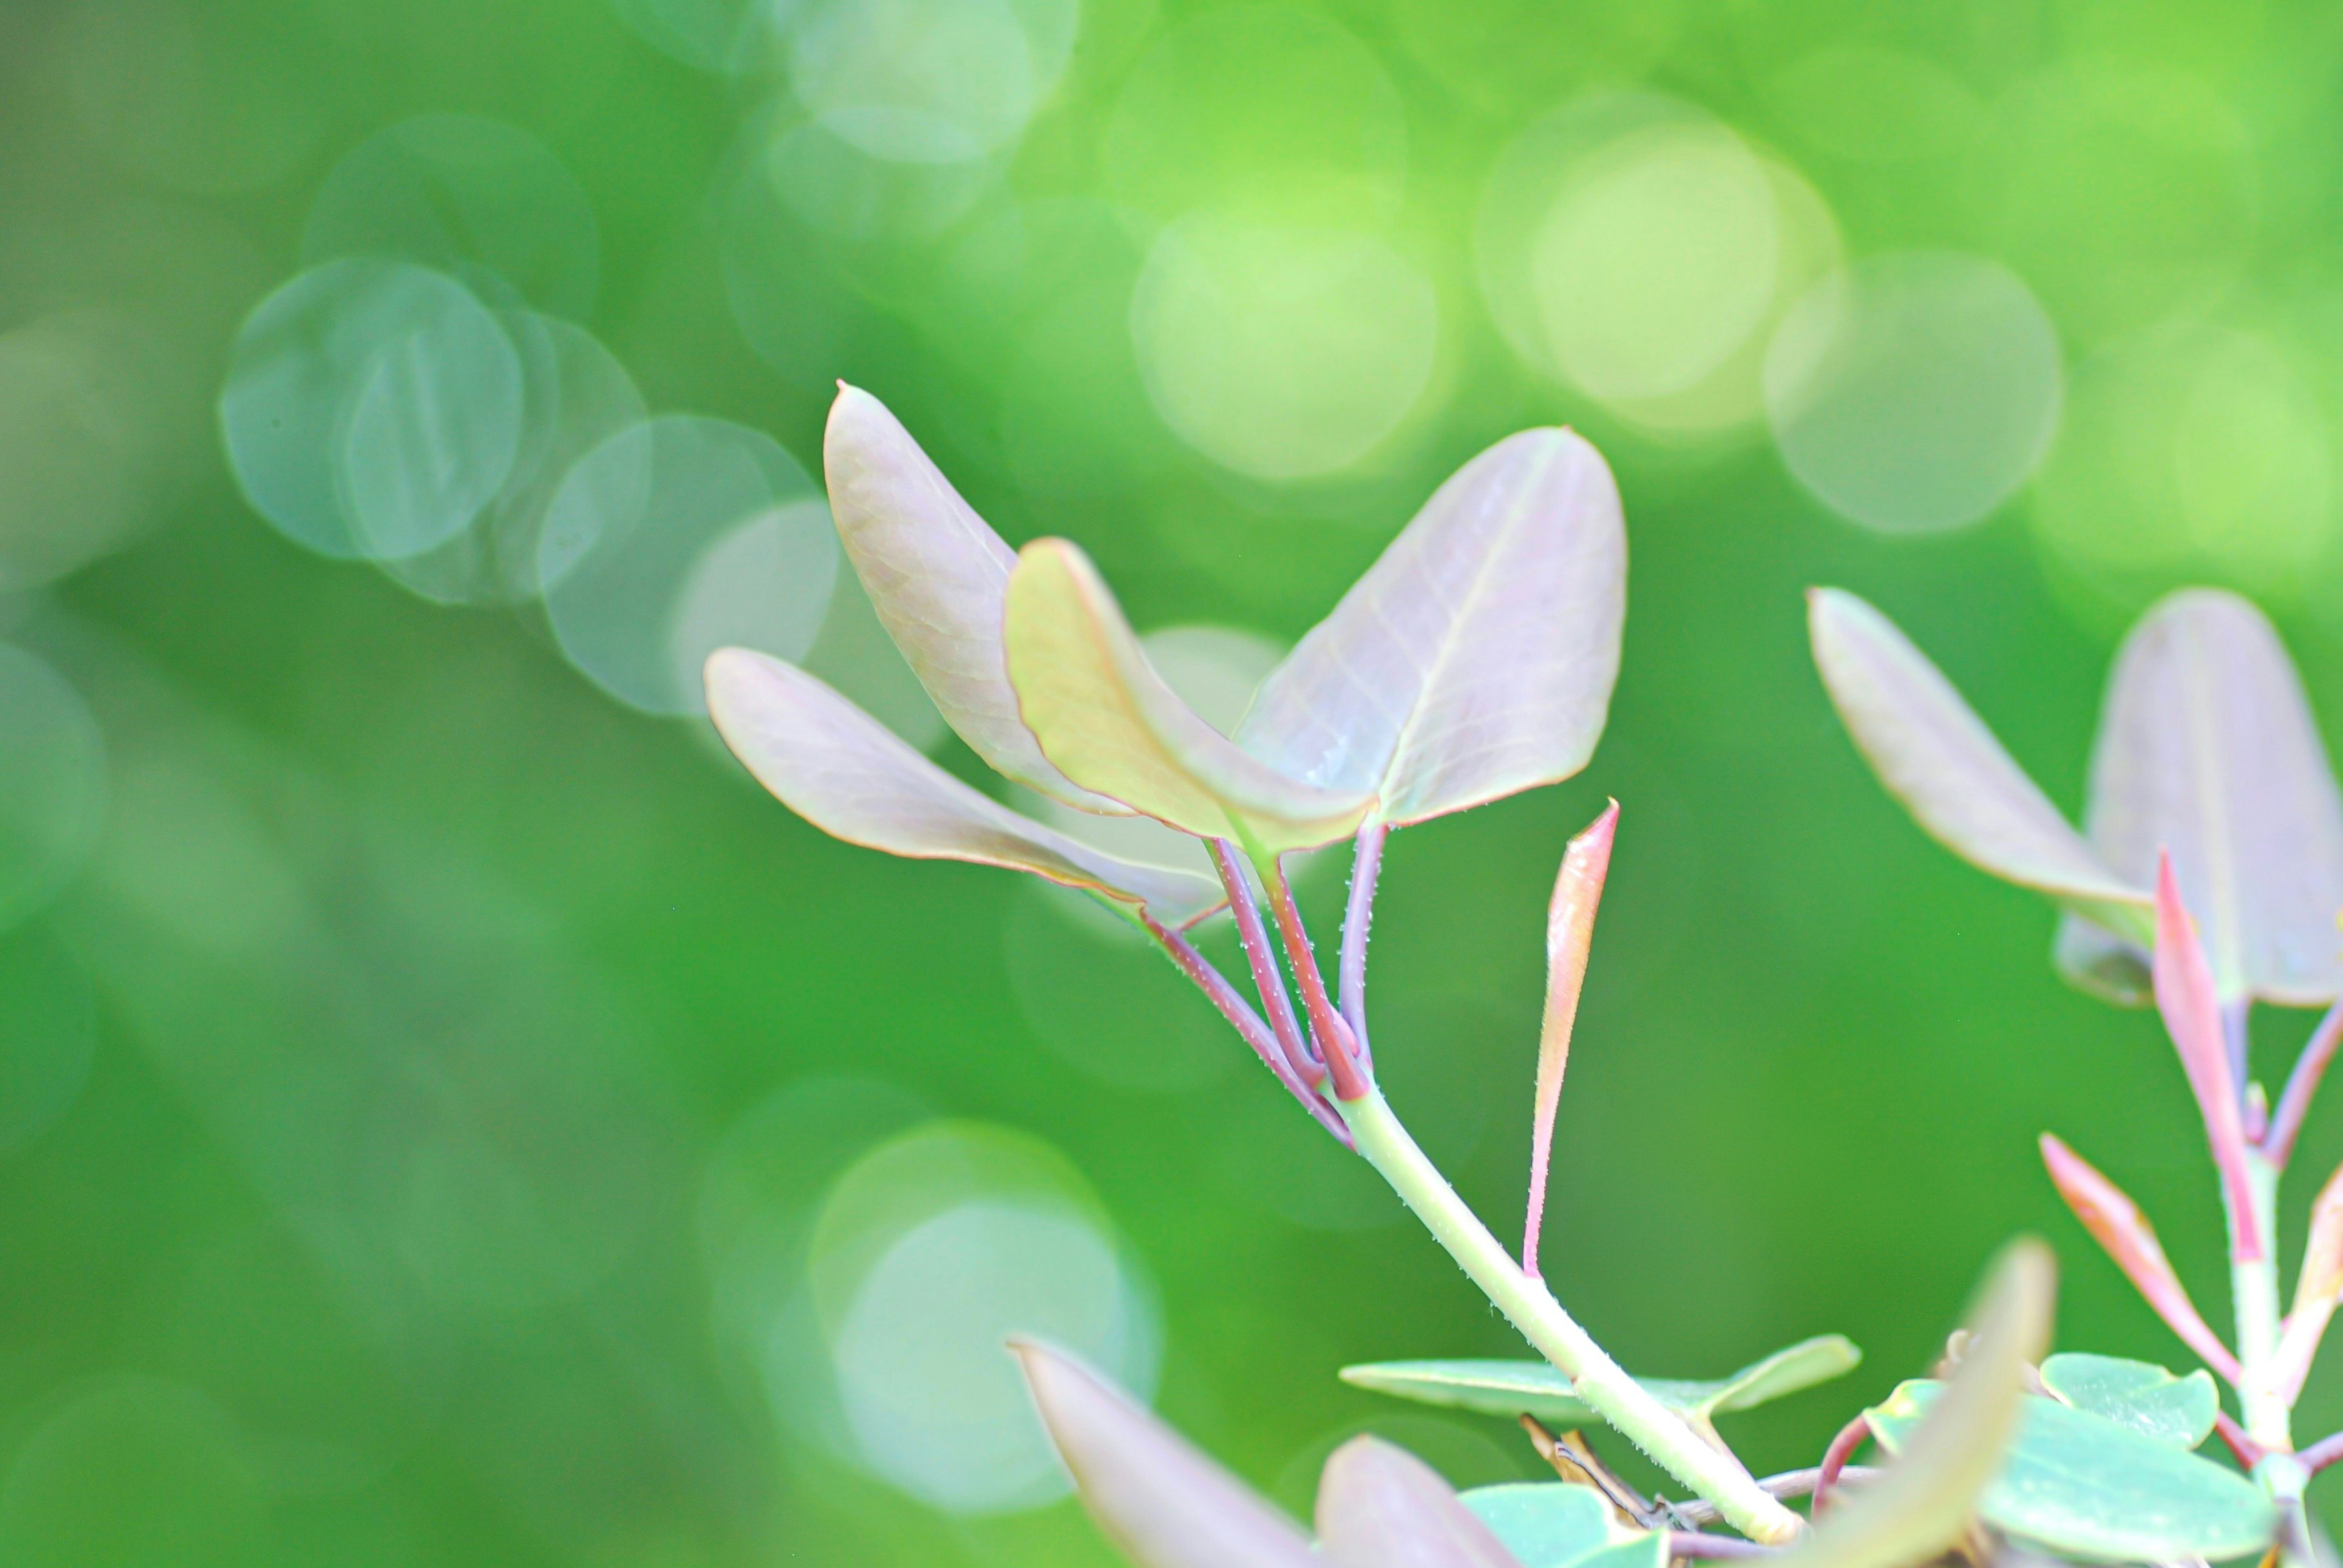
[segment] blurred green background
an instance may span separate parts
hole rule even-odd
[[[2155,1023],[2066,991],[2047,965],[2051,912],[1926,843],[1855,759],[1806,659],[1800,588],[1830,581],[1875,598],[1934,654],[2057,799],[2076,809],[2106,659],[2133,613],[2183,581],[2238,587],[2278,616],[2331,723],[2343,674],[2337,458],[2343,451],[2343,11],[2287,3],[1415,0],[1202,6],[1130,0],[13,0],[0,16],[0,1563],[1086,1564],[1111,1559],[1060,1491],[995,1343],[1016,1322],[1076,1344],[1292,1508],[1339,1438],[1368,1427],[1414,1445],[1461,1483],[1529,1473],[1515,1433],[1381,1404],[1332,1377],[1351,1359],[1517,1351],[1510,1333],[1363,1170],[1315,1131],[1168,968],[1048,889],[999,871],[893,861],[823,839],[753,788],[692,710],[697,655],[729,640],[801,658],[972,779],[835,559],[816,477],[832,379],[877,391],[1007,538],[1061,531],[1096,554],[1172,675],[1222,719],[1453,466],[1518,427],[1572,422],[1617,468],[1633,541],[1626,660],[1606,741],[1580,779],[1394,839],[1372,968],[1379,1060],[1395,1104],[1501,1233],[1519,1223],[1546,890],[1564,839],[1615,793],[1625,816],[1563,1114],[1545,1260],[1561,1294],[1633,1369],[1706,1376],[1805,1334],[1843,1330],[1871,1357],[1849,1382],[1735,1420],[1756,1466],[1806,1464],[1852,1407],[1925,1363],[2000,1238],[2039,1229],[2064,1254],[2063,1344],[2186,1362],[2056,1202],[2032,1148],[2053,1127],[2141,1199],[2217,1321],[2218,1214],[2183,1081]],[[2343,1147],[2332,1108],[2313,1117],[2289,1222]],[[2343,1422],[2343,1378],[2314,1372],[2298,1431]],[[2307,1021],[2264,1012],[2257,1056],[2273,1079]],[[1340,858],[1304,873],[1304,900],[1331,938]]]

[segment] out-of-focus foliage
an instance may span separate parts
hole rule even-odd
[[[2051,1118],[2167,1222],[2177,1274],[2217,1302],[2218,1229],[2157,1022],[2075,996],[2044,963],[2054,914],[1937,852],[1868,778],[1807,662],[1801,587],[1844,584],[1905,627],[2069,820],[2081,819],[2097,693],[2124,626],[2182,583],[2240,589],[2274,617],[2332,734],[2342,671],[2343,286],[2335,21],[2300,4],[1386,1],[1189,6],[1148,0],[27,0],[0,12],[0,1561],[30,1563],[1101,1563],[1000,1342],[1014,1327],[1076,1350],[1299,1515],[1331,1451],[1373,1429],[1468,1487],[1534,1473],[1502,1422],[1383,1404],[1333,1372],[1388,1354],[1522,1354],[1368,1171],[1310,1127],[1178,976],[1077,893],[859,853],[799,824],[741,774],[697,714],[700,659],[730,643],[798,661],[962,779],[985,778],[895,654],[837,547],[815,473],[836,377],[880,395],[1007,541],[1065,534],[1099,561],[1156,666],[1204,719],[1233,730],[1257,682],[1463,460],[1523,427],[1573,424],[1618,475],[1631,561],[1624,666],[1602,747],[1570,784],[1393,837],[1373,958],[1378,1073],[1430,1151],[1501,1230],[1520,1199],[1551,869],[1609,794],[1626,806],[1557,1135],[1544,1266],[1626,1365],[1694,1379],[1827,1327],[1889,1369],[1922,1365],[1980,1256],[2016,1228],[2061,1242],[2067,1342],[2168,1361],[2169,1340],[2060,1211],[2029,1144]],[[1844,1410],[1811,1394],[1722,1419],[1760,1470],[1812,1462]],[[1014,792],[1003,803],[1126,859],[1161,859],[1162,833]],[[2300,1407],[2305,1437],[2343,1417],[2343,1388],[2320,1366]],[[1342,892],[1332,865],[1302,872],[1304,910],[1328,930]],[[2265,1077],[2308,1025],[2264,1010]],[[2298,1156],[2325,1170],[2343,1131],[2318,1112]]]

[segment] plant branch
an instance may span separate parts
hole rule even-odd
[[[2263,1451],[2227,1412],[2217,1408],[2215,1415],[2215,1431],[2242,1467],[2249,1471],[2261,1461]]]
[[[2298,1462],[2308,1472],[2314,1474],[2343,1459],[2343,1432],[2339,1432],[2320,1440],[2299,1451],[2296,1456]]]
[[[1363,827],[1356,838],[1347,905],[1342,928],[1338,975],[1340,1007],[1357,1043],[1361,1063],[1372,1073],[1373,1059],[1366,1020],[1365,996],[1366,956],[1382,855],[1389,829],[1378,819]]]
[[[1771,1544],[1787,1543],[1804,1529],[1798,1517],[1765,1492],[1735,1458],[1712,1446],[1623,1370],[1559,1304],[1543,1282],[1524,1275],[1506,1248],[1495,1240],[1414,1142],[1372,1085],[1359,1099],[1339,1103],[1359,1148],[1479,1288],[1538,1351],[1571,1380],[1574,1392],[1678,1481],[1717,1505],[1725,1520],[1753,1540]]]
[[[1315,1039],[1322,1048],[1338,1101],[1353,1101],[1364,1095],[1371,1087],[1347,1024],[1334,1010],[1279,857],[1270,857],[1257,864]]]
[[[1143,910],[1138,916],[1144,928],[1163,947],[1176,967],[1199,987],[1283,1086],[1346,1148],[1354,1146],[1351,1134],[1331,1105],[1296,1075],[1271,1030],[1230,982],[1184,936],[1165,927]]]
[[[1672,1559],[1737,1559],[1777,1555],[1781,1548],[1731,1537],[1706,1534],[1696,1532],[1669,1531],[1664,1533],[1666,1555]]]
[[[1815,1473],[1812,1511],[1818,1515],[1825,1502],[1830,1489],[1835,1485],[1848,1467],[1848,1462],[1865,1441],[1870,1439],[1872,1433],[1866,1415],[1857,1415],[1835,1434]]]
[[[1277,1040],[1294,1076],[1313,1089],[1324,1080],[1325,1069],[1311,1053],[1301,1033],[1249,881],[1233,846],[1225,840],[1210,840],[1208,846],[1228,899],[1252,978]]]
[[[2282,1390],[2281,1322],[2274,1246],[2242,1248],[2236,1243],[2239,1236],[2248,1234],[2273,1239],[2278,1168],[2258,1151],[2247,1150],[2244,1161],[2250,1211],[2242,1216],[2233,1211],[2228,1217],[2233,1245],[2232,1282],[2238,1359],[2243,1375],[2237,1382],[2245,1431],[2262,1449],[2280,1452],[2291,1451],[2290,1401]]]
[[[1810,1467],[1760,1479],[1758,1485],[1777,1500],[1802,1497],[1815,1493],[1823,1473],[1819,1467]],[[1720,1523],[1722,1516],[1712,1503],[1696,1500],[1673,1505],[1687,1523]],[[1871,1480],[1879,1473],[1873,1466],[1845,1465],[1838,1471],[1833,1484],[1858,1483]]]
[[[2343,1000],[2328,1010],[2304,1047],[2289,1074],[2262,1145],[2268,1159],[2281,1170],[2287,1166],[2312,1100],[2339,1045],[2343,1045]]]

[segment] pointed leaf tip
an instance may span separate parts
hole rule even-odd
[[[2157,875],[2157,930],[2152,959],[2154,993],[2166,1027],[2178,1052],[2204,1121],[2212,1154],[2224,1183],[2230,1210],[2233,1252],[2237,1261],[2254,1261],[2263,1256],[2234,1068],[2222,1020],[2220,996],[2198,932],[2182,900],[2168,855],[2159,855]]]
[[[811,824],[842,840],[910,858],[956,859],[1025,870],[1061,883],[1095,890],[1122,903],[1141,905],[1167,927],[1189,925],[1223,901],[1218,884],[1186,871],[1140,865],[1103,853],[995,802],[946,772],[818,678],[782,661],[747,649],[727,648],[713,654],[704,667],[711,716],[728,746],[765,788]]]
[[[1155,1417],[1072,1357],[1033,1340],[1010,1342],[1040,1415],[1092,1518],[1121,1551],[1142,1568],[1324,1568],[1299,1527]]]
[[[1326,789],[1292,779],[1242,750],[1196,715],[1165,683],[1147,658],[1111,591],[1086,556],[1067,540],[1044,538],[1021,550],[1007,592],[1005,631],[1009,671],[1024,722],[1051,762],[1077,783],[1180,829],[1206,839],[1233,839],[1268,855],[1324,844],[1352,833],[1374,802],[1370,794]]]
[[[1322,1555],[1334,1568],[1521,1568],[1521,1564],[1492,1531],[1429,1466],[1400,1448],[1371,1436],[1360,1436],[1338,1448],[1322,1469],[1315,1517]]]
[[[2177,1336],[2227,1380],[2235,1384],[2244,1374],[2237,1360],[2200,1315],[2172,1267],[2149,1221],[2128,1196],[2052,1133],[2040,1135],[2039,1149],[2055,1187],[2087,1231]]]
[[[1005,594],[1016,557],[1004,541],[976,514],[886,407],[870,394],[841,381],[825,427],[824,467],[831,508],[842,544],[880,620],[949,724],[995,771],[1057,799],[1091,810],[1124,815],[1126,809],[1077,788],[1050,764],[1022,724],[1007,674],[1001,631]]]
[[[1590,953],[1592,936],[1615,837],[1620,807],[1614,798],[1591,825],[1568,842],[1550,902],[1547,940],[1548,973],[1535,1083],[1532,1160],[1523,1245],[1523,1271],[1538,1274],[1537,1246],[1544,1211],[1553,1132],[1574,1023]]]
[[[1847,729],[1882,781],[1931,835],[1969,862],[2005,879],[2044,891],[2119,933],[2146,940],[2149,894],[2110,870],[2011,758],[1939,669],[1881,611],[1845,590],[1817,588],[1808,592],[1810,637],[1818,670]]]
[[[1263,684],[1236,738],[1250,751],[1283,772],[1322,788],[1374,794],[1378,819],[1403,826],[1568,778],[1584,766],[1601,735],[1619,665],[1627,551],[1617,488],[1606,463],[1586,440],[1566,428],[1518,431],[1478,455],[1445,481],[1374,564]]]

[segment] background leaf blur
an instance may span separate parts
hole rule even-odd
[[[1726,1420],[1761,1470],[1810,1462],[1852,1406],[1928,1360],[1991,1246],[2035,1227],[2063,1251],[2062,1343],[2169,1362],[2180,1352],[2057,1205],[2032,1141],[2053,1121],[2145,1206],[2210,1312],[2221,1249],[2182,1081],[2151,1014],[2106,1010],[2056,979],[2048,909],[1940,853],[1877,788],[1839,729],[1805,653],[1804,586],[1843,584],[1910,631],[2070,819],[2078,816],[2099,681],[2129,618],[2186,581],[2243,590],[2276,618],[2331,733],[2343,693],[2341,29],[2329,7],[2258,3],[1364,0],[1203,6],[1137,0],[22,0],[0,16],[0,1562],[1101,1564],[998,1343],[1012,1325],[1074,1348],[1299,1513],[1324,1454],[1372,1429],[1469,1486],[1532,1473],[1503,1423],[1393,1408],[1333,1376],[1360,1360],[1521,1352],[1369,1172],[1310,1126],[1171,969],[1071,894],[975,868],[900,863],[826,839],[755,789],[696,712],[699,657],[734,641],[804,663],[964,779],[978,780],[840,567],[816,476],[834,378],[871,388],[1010,542],[1062,532],[1097,558],[1166,678],[1218,726],[1458,463],[1517,427],[1563,421],[1598,443],[1621,481],[1633,562],[1624,671],[1602,749],[1570,783],[1395,836],[1373,953],[1378,1070],[1423,1143],[1501,1231],[1521,1202],[1548,886],[1565,836],[1614,794],[1624,809],[1556,1141],[1544,1268],[1591,1329],[1641,1374],[1710,1377],[1810,1333],[1845,1332],[1868,1353],[1851,1382]],[[1164,853],[1149,822],[1091,823],[1022,794],[1007,803],[1131,856]],[[2301,1409],[2306,1437],[2343,1421],[2343,1378],[2318,1367]],[[1331,862],[1303,872],[1302,901],[1330,930],[1342,879]],[[2308,1021],[2264,1013],[2265,1077]],[[2304,1135],[2307,1161],[2343,1158],[2331,1108]]]

